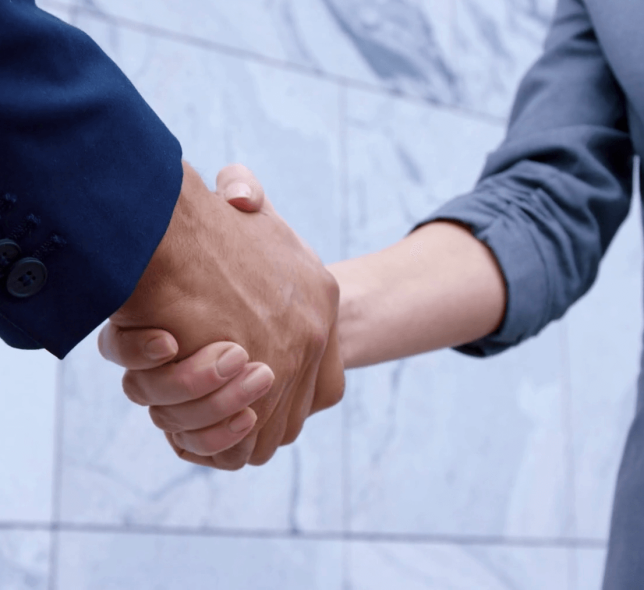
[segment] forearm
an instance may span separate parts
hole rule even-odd
[[[503,276],[493,254],[466,229],[453,223],[435,222],[422,227],[399,242],[379,252],[328,266],[340,286],[339,330],[343,360],[347,368],[363,366],[474,341],[494,331],[503,319],[506,303],[506,289]]]

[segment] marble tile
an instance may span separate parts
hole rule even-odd
[[[303,68],[310,72],[329,73],[377,84],[379,79],[356,46],[353,39],[345,34],[335,17],[330,0],[238,0],[234,2],[210,2],[206,0],[173,0],[130,2],[126,0],[74,0],[80,7],[111,18],[125,19],[167,32],[179,33],[186,38],[208,42],[222,49],[240,52],[256,60],[268,59],[285,65]]]
[[[359,91],[350,91],[348,95],[347,116],[347,156],[349,199],[348,205],[350,233],[349,256],[356,256],[387,246],[405,236],[414,225],[450,199],[472,189],[483,167],[486,155],[502,141],[504,130],[502,126],[448,109],[396,99]]]
[[[565,381],[564,350],[559,324],[554,324],[538,338],[496,358],[481,361],[446,351],[356,371],[351,377],[345,403],[349,404],[351,447],[351,490],[350,519],[353,530],[400,532],[532,536],[557,536],[570,531],[570,507],[563,398]],[[448,199],[473,187],[487,153],[499,141],[503,129],[486,122],[441,109],[359,93],[350,93],[348,146],[350,255],[356,256],[382,248],[404,236],[412,226]]]
[[[635,199],[635,204],[626,224],[622,227],[602,264],[597,282],[589,294],[570,310],[567,319],[571,377],[575,491],[577,535],[583,538],[607,539],[615,482],[628,429],[635,410],[636,388],[640,364],[642,321],[642,234],[639,199]]]
[[[602,590],[602,586],[606,556],[606,551],[599,549],[578,549],[574,551],[575,564],[576,590]]]
[[[62,472],[61,517],[64,522],[161,525],[198,528],[211,527],[251,529],[308,530],[338,530],[341,525],[341,417],[338,409],[312,417],[295,445],[281,449],[268,464],[259,468],[248,467],[236,473],[221,472],[188,464],[177,459],[162,436],[151,423],[146,411],[131,404],[122,393],[120,386],[121,371],[102,360],[95,351],[95,337],[86,340],[66,359],[62,382],[64,397],[64,439]]]
[[[57,370],[59,361],[46,351],[27,351],[12,349],[0,341],[0,371],[3,381],[3,390],[0,396],[0,413],[4,425],[0,432],[0,521],[21,522],[37,522],[48,521],[51,517],[51,504],[54,449],[54,426]]]
[[[374,75],[377,82],[382,88],[446,104],[456,104],[460,101],[459,88],[460,82],[451,60],[454,14],[451,4],[434,0],[407,1],[377,0],[323,0],[338,27],[351,42]],[[332,62],[329,67],[333,68],[337,65]]]
[[[177,588],[190,588],[194,590],[208,590],[215,588],[230,590],[300,590],[304,588],[314,590],[340,590],[342,579],[341,543],[308,540],[268,539],[152,535],[64,533],[60,536],[58,588],[117,590],[132,588],[139,590],[173,590]]]
[[[38,7],[47,12],[66,22],[71,22],[73,9],[75,6],[75,0],[39,0],[36,3]]]
[[[569,585],[569,557],[566,549],[494,547],[443,545],[367,543],[350,544],[349,589],[354,590],[387,590],[391,588],[403,588],[407,590],[429,590],[440,589],[461,590],[536,590],[572,590]]]
[[[450,45],[449,62],[453,67],[458,84],[459,104],[480,112],[506,117],[509,113],[518,84],[532,64],[541,53],[543,44],[556,4],[556,0],[506,0],[491,2],[487,0],[456,0],[452,3],[454,14],[452,39]]]
[[[107,16],[123,18],[237,50],[303,67],[308,70],[438,102],[463,106],[481,112],[503,117],[507,115],[518,80],[539,52],[554,5],[554,0],[533,1],[507,0],[489,3],[482,0],[459,0],[448,3],[438,0],[284,0],[268,2],[256,0],[216,3],[203,0],[148,2],[129,2],[123,0],[76,0],[79,5]]]
[[[341,413],[333,410],[312,418],[297,445],[281,450],[269,465],[232,474],[194,467],[175,458],[144,412],[128,403],[120,389],[121,370],[104,363],[97,353],[93,334],[66,361],[62,384],[64,395],[64,459],[62,477],[62,518],[77,522],[170,524],[174,525],[326,530],[339,528],[341,515]],[[212,182],[222,164],[240,160],[255,170],[280,214],[329,262],[340,256],[338,94],[334,87],[318,80],[235,60],[183,45],[106,27],[98,21],[80,19],[79,24],[104,46],[182,142],[186,156]]]
[[[12,531],[0,530],[0,587],[4,590],[44,590],[48,588],[49,568],[50,533],[37,531]]]
[[[524,0],[509,0],[493,2],[481,0],[457,0],[448,3],[438,0],[398,1],[358,0],[324,0],[341,28],[352,41],[383,87],[445,104],[457,105],[477,112],[504,118],[508,115],[518,83],[540,52],[554,8],[555,0],[528,2]]]
[[[75,24],[88,32],[127,74],[148,102],[182,143],[185,158],[200,172],[212,188],[219,168],[229,163],[242,162],[254,171],[280,214],[328,263],[340,257],[341,200],[339,176],[340,164],[340,101],[338,87],[323,80],[224,56],[210,51],[124,29],[80,14]]]
[[[450,351],[430,354],[357,371],[348,391],[351,436],[350,521],[354,531],[553,538],[571,533],[571,507],[563,403],[562,350],[559,325],[554,325],[539,337],[508,353],[483,361],[461,357]]]

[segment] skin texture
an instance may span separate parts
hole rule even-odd
[[[450,222],[434,222],[420,228],[399,242],[379,252],[328,266],[340,286],[340,302],[338,327],[339,339],[332,339],[329,346],[337,347],[346,368],[364,366],[474,341],[495,331],[504,318],[507,297],[504,279],[495,257],[485,245],[473,237],[469,229]],[[139,330],[126,333],[127,342],[112,325],[106,329],[102,349],[104,355],[128,369],[125,380],[138,381],[141,391],[180,390],[162,363],[173,358],[177,347],[172,334],[159,331]],[[253,177],[245,188],[223,193],[228,202],[246,212],[262,211],[271,206]],[[162,360],[146,359],[142,353],[145,343],[161,337],[167,354]],[[175,414],[173,428],[189,432],[193,440],[202,437],[203,431],[194,431],[194,424],[186,415]],[[217,391],[213,389],[209,397],[237,395],[239,403],[236,407],[240,411],[245,399],[243,392],[234,389],[236,381]],[[321,364],[317,382],[331,381],[325,389],[333,390],[335,374],[332,367]],[[189,379],[195,378],[196,373],[190,359],[179,365]],[[323,409],[333,404],[327,400],[312,405],[311,410]],[[299,427],[292,430],[297,433],[307,414],[303,412],[298,418]],[[223,436],[221,441],[214,441],[211,450],[219,443],[223,449],[226,443]],[[226,425],[213,422],[211,428],[221,429]],[[242,176],[251,172],[241,170],[235,173]],[[154,420],[162,428],[167,429],[163,422]],[[148,374],[148,382],[142,379],[141,374]],[[328,358],[333,359],[336,353],[334,349]],[[292,442],[289,436],[282,443]],[[232,343],[218,343],[223,347]],[[148,371],[137,370],[144,366]]]
[[[103,355],[139,370],[126,372],[123,383],[126,393],[134,402],[151,407],[151,418],[167,433],[170,444],[184,459],[224,469],[238,469],[248,463],[258,465],[267,462],[279,446],[295,440],[307,415],[338,402],[344,392],[344,378],[336,327],[339,293],[337,283],[315,255],[286,224],[267,201],[259,212],[248,215],[227,204],[221,192],[238,193],[244,190],[239,181],[253,192],[262,190],[251,174],[241,175],[235,169],[223,171],[218,180],[218,192],[211,193],[194,170],[185,163],[183,187],[168,230],[130,299],[113,315],[99,342]],[[154,339],[146,332],[145,343],[129,344],[129,350],[145,350],[152,340],[167,337],[159,329],[174,336],[172,364],[160,367],[155,373],[140,369],[145,364],[139,359],[130,366],[128,353],[119,349],[123,333],[154,327]],[[225,353],[239,345],[244,349],[232,377],[222,374],[217,364]],[[260,362],[269,366],[256,388],[245,392],[241,382],[254,369],[261,369]],[[236,418],[248,420],[243,438],[230,437],[230,426]],[[220,391],[225,382],[238,396],[237,402],[221,401],[231,390]],[[217,399],[208,395],[219,389]]]
[[[420,228],[399,242],[381,251],[327,267],[339,283],[341,291],[340,317],[339,324],[342,356],[346,368],[365,366],[439,349],[473,342],[495,331],[503,321],[506,305],[506,288],[502,273],[492,252],[465,227],[450,222],[433,222]]]

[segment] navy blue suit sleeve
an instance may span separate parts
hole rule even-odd
[[[49,272],[43,290],[28,298],[16,298],[8,293],[4,282],[0,287],[0,336],[10,345],[23,348],[44,348],[61,358],[124,303],[135,288],[167,228],[182,185],[181,147],[124,75],[88,36],[36,7],[33,0],[1,0],[0,15],[0,238],[12,238],[21,246],[23,256],[40,258]]]
[[[562,316],[569,307],[589,289],[595,279],[600,261],[629,210],[632,186],[633,149],[628,130],[626,101],[603,55],[585,8],[579,0],[560,0],[542,56],[523,80],[516,99],[506,139],[497,151],[490,155],[481,178],[474,191],[449,202],[422,224],[439,219],[458,221],[471,227],[475,236],[490,246],[499,261],[507,286],[508,300],[505,318],[499,330],[490,336],[456,349],[471,355],[484,356],[500,352],[536,334],[549,322]]]

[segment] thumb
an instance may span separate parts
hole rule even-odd
[[[234,164],[225,167],[218,173],[216,192],[222,196],[230,204],[239,210],[246,212],[256,212],[265,207],[271,207],[265,196],[263,188],[252,172],[247,168],[240,164]]]
[[[171,333],[158,329],[133,329],[125,330],[108,321],[99,334],[98,343],[100,353],[104,358],[117,364],[127,369],[140,370],[155,368],[173,360],[178,351],[178,345]]]

